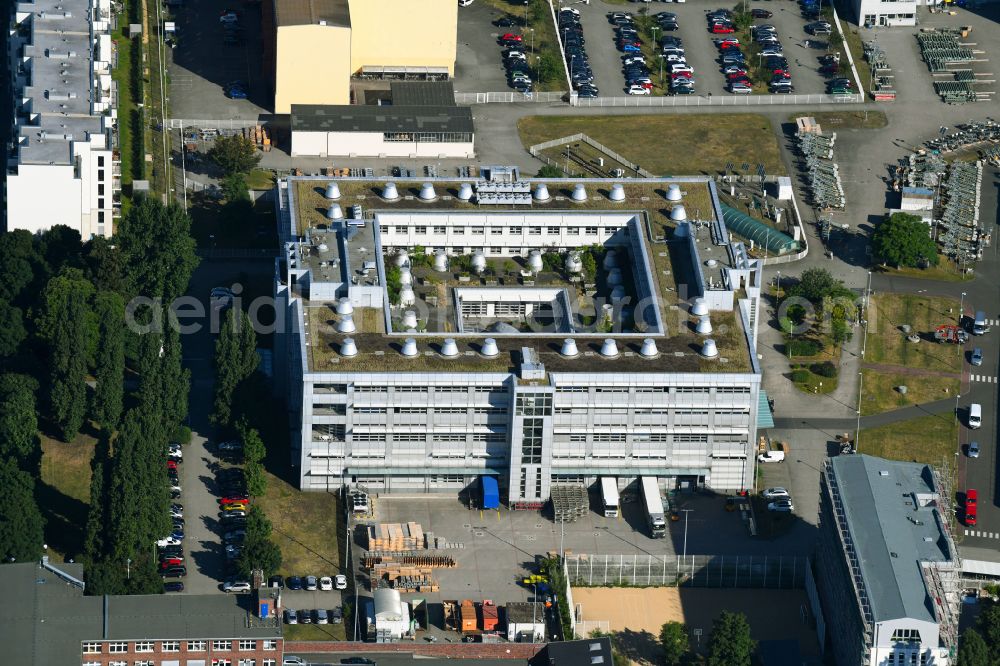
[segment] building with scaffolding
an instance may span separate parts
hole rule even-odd
[[[827,648],[833,651],[835,663],[845,666],[917,665],[944,666],[953,663],[957,642],[960,567],[949,521],[951,491],[943,477],[929,465],[891,461],[865,455],[842,455],[825,464],[822,477],[821,512],[821,540],[816,559],[818,587],[827,631]]]

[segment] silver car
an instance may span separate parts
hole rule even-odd
[[[971,355],[970,360],[971,365],[976,366],[981,366],[983,363],[983,354],[982,349],[977,347],[973,350]]]
[[[980,447],[977,441],[973,441],[968,445],[967,452],[967,456],[970,458],[978,458],[980,453]]]

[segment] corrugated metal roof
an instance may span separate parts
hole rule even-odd
[[[394,82],[390,83],[392,105],[397,106],[455,106],[455,96],[453,84],[447,81],[438,82],[409,81],[405,82]]]
[[[316,25],[324,23],[331,26],[351,27],[348,0],[274,0],[275,26]]]
[[[291,131],[362,132],[435,132],[472,133],[474,129],[471,111],[468,107],[410,106],[311,105],[292,104],[291,109]]]

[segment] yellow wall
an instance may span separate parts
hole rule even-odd
[[[351,72],[356,72],[364,66],[425,66],[446,67],[453,77],[457,46],[457,20],[458,4],[456,0],[348,0],[352,27]]]
[[[289,114],[291,104],[311,104],[344,105],[350,103],[351,29],[344,27],[312,25],[282,26],[277,32],[274,113]]]

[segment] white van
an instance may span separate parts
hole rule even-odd
[[[968,427],[972,429],[977,429],[981,427],[982,421],[982,409],[979,403],[970,404],[968,420]]]

